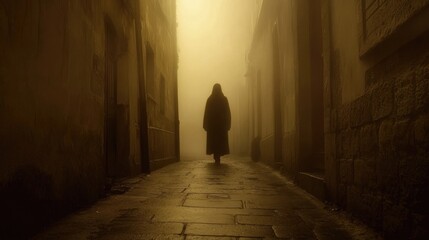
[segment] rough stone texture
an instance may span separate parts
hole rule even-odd
[[[429,155],[428,114],[428,84],[429,48],[426,43],[429,37],[427,33],[368,70],[366,77],[366,92],[354,101],[340,107],[338,114],[338,126],[342,126],[337,129],[337,158],[339,175],[338,202],[364,221],[377,228],[382,230],[386,238],[390,239],[415,237],[420,239],[429,225],[421,219],[427,219],[428,209],[429,164],[427,160]],[[350,108],[350,127],[348,127],[348,119],[342,115],[349,111],[343,108]],[[353,141],[356,131],[358,134],[357,141]],[[354,146],[357,142],[358,148],[357,154]],[[353,175],[353,182],[348,178]]]
[[[378,235],[362,225],[353,222],[340,212],[328,211],[325,206],[284,178],[263,165],[241,158],[224,158],[220,166],[215,165],[211,160],[183,161],[154,172],[149,176],[140,176],[137,181],[127,184],[130,190],[122,195],[115,195],[102,200],[90,207],[73,214],[57,223],[33,239],[192,239],[225,240],[236,239],[381,239]],[[242,206],[212,205],[215,196],[215,200],[228,202],[232,200],[246,203]],[[187,206],[186,201],[195,200],[207,203],[202,206]],[[186,191],[176,191],[186,185]]]
[[[339,130],[344,130],[350,127],[351,115],[350,117],[351,111],[350,105],[346,104],[342,106],[341,106],[339,110],[338,111],[338,123],[337,125]]]
[[[403,119],[405,120],[400,120],[395,122],[394,129],[394,139],[393,144],[395,149],[399,155],[403,156],[411,153],[412,155],[414,152],[414,132],[412,128],[412,123],[410,119]]]
[[[361,9],[362,29],[361,52],[364,53],[370,49],[381,43],[395,32],[400,27],[411,18],[416,15],[429,4],[429,0],[418,0],[411,2],[404,0],[384,1],[386,0],[360,0]]]
[[[370,157],[376,155],[374,154],[378,149],[378,126],[375,124],[370,124],[365,126],[360,129],[359,146],[359,152],[361,157],[365,157],[369,156]]]
[[[351,150],[350,152],[351,146],[351,130],[347,130],[345,131],[339,132],[337,136],[339,141],[338,140],[337,149],[337,154],[338,158],[351,158]]]
[[[391,84],[382,84],[382,85],[374,89],[372,93],[372,103],[371,107],[372,107],[371,111],[373,119],[376,120],[389,116],[392,113],[394,105],[393,90],[393,88]]]
[[[429,163],[426,157],[419,154],[412,157],[408,157],[402,158],[399,164],[399,176],[401,180],[399,184],[400,196],[400,201],[406,204],[407,208],[422,214],[429,214],[429,208],[426,203],[429,199],[429,195],[427,192],[429,188],[426,183],[429,179],[428,173],[429,169]]]
[[[325,162],[326,166],[325,173],[325,177],[327,192],[327,196],[329,196],[329,198],[333,199],[332,195],[333,196],[337,196],[338,192],[337,194],[338,189],[340,189],[339,184],[337,179],[339,178],[337,168],[337,150],[336,152],[337,144],[337,135],[334,133],[328,133],[330,134],[325,134]]]
[[[396,78],[395,85],[395,93],[396,115],[398,116],[405,116],[410,114],[413,112],[415,104],[414,99],[414,76],[411,74],[406,74],[403,76],[399,76],[401,77]]]
[[[339,141],[337,145],[338,150],[337,155],[338,153],[338,157],[345,158],[351,158],[359,156],[359,152],[361,135],[362,135],[359,130],[360,129],[348,129],[344,131],[342,131],[339,135]]]
[[[394,122],[391,120],[386,120],[382,122],[380,126],[378,135],[380,150],[383,146],[383,148],[388,148],[389,150],[393,150],[392,147],[394,135],[394,128],[393,130]]]
[[[416,72],[415,79],[415,100],[416,106],[415,106],[417,111],[427,111],[427,109],[429,105],[429,67],[424,67],[419,68],[418,72]]]
[[[351,122],[351,127],[359,127],[372,121],[371,112],[371,95],[369,94],[365,94],[353,102],[351,104],[351,116],[350,114]]]
[[[355,159],[354,162],[354,183],[359,186],[370,188],[374,188],[376,183],[376,165],[375,160],[371,159]]]
[[[394,122],[391,120],[386,120],[381,123],[379,131],[379,151],[377,159],[377,175],[378,189],[382,191],[387,196],[391,199],[397,199],[399,178],[398,179],[399,169],[399,160],[397,157],[395,148],[393,144],[394,140]]]
[[[354,212],[357,216],[365,221],[371,225],[375,227],[381,227],[381,221],[383,218],[383,200],[381,196],[378,192],[370,191],[364,190],[360,187],[350,187],[348,193],[348,198],[347,207],[350,211]]]

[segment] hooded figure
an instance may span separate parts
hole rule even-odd
[[[215,84],[213,87],[212,93],[208,99],[205,108],[203,128],[207,133],[207,140],[206,153],[209,155],[213,154],[216,163],[219,164],[220,162],[220,157],[229,153],[228,132],[231,126],[231,115],[229,105],[227,98],[223,95],[220,84]]]

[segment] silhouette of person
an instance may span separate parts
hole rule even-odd
[[[214,159],[216,164],[220,164],[220,157],[229,153],[228,132],[231,126],[231,115],[228,100],[224,95],[221,88],[221,84],[215,84],[213,87],[212,93],[207,100],[205,108],[203,127],[207,133],[207,137],[206,154],[209,155],[213,154]]]

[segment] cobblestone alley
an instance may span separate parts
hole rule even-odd
[[[148,176],[143,176],[125,181],[121,186],[116,187],[117,191],[130,188],[127,192],[106,197],[91,207],[78,212],[62,220],[40,235],[35,239],[193,239],[216,239],[220,240],[241,239],[377,239],[376,235],[366,228],[351,222],[339,213],[326,210],[322,204],[281,176],[263,165],[244,159],[226,158],[220,166],[215,165],[211,160],[183,161],[154,172]]]
[[[55,239],[213,239],[217,240],[264,239],[361,239],[412,240],[429,239],[429,0],[90,0],[0,0],[0,240]],[[222,158],[221,165],[216,165],[212,159]]]

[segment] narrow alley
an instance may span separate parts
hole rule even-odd
[[[197,161],[184,161],[170,165],[149,175],[128,179],[118,186],[118,189],[127,189],[125,193],[120,193],[101,200],[97,204],[73,214],[57,223],[45,232],[34,239],[173,239],[202,240],[202,239],[225,240],[242,239],[316,239],[320,240],[337,239],[380,239],[377,235],[359,222],[351,222],[343,215],[331,211],[317,200],[304,192],[282,176],[267,167],[244,158],[229,157],[219,166],[208,159]]]
[[[210,240],[243,239],[386,239],[429,240],[429,0],[0,0],[0,240],[55,239],[205,239]]]

